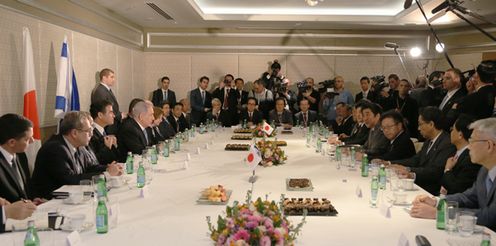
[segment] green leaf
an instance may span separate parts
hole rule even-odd
[[[225,219],[223,219],[220,215],[218,216],[218,220],[217,224],[218,222],[217,230],[221,232],[222,231],[226,228],[226,223]]]

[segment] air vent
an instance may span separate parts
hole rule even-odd
[[[154,3],[149,2],[145,3],[156,12],[165,18],[165,19],[170,20],[174,20],[171,16],[164,11],[158,6]]]

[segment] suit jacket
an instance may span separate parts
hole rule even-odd
[[[374,128],[370,130],[368,136],[367,140],[364,145],[364,150],[367,155],[372,157],[376,156],[380,156],[387,152],[387,148],[388,150],[389,141],[384,135],[380,128],[380,124],[378,122]]]
[[[113,111],[115,115],[114,124],[106,127],[106,130],[108,134],[116,134],[121,121],[122,121],[122,115],[116,98],[114,94],[103,85],[101,83],[92,91],[91,98],[91,103],[94,104],[103,101],[103,100],[107,100],[111,102],[113,106]]]
[[[345,144],[355,144],[364,145],[368,138],[369,132],[370,130],[364,123],[361,127],[359,124],[355,124],[354,128],[351,133],[350,137],[346,138],[342,140]]]
[[[458,106],[458,112],[466,114],[471,115],[477,119],[487,118],[492,116],[495,102],[496,90],[494,86],[490,85],[479,88],[479,90],[467,96],[462,100]]]
[[[246,110],[247,109],[243,110],[240,116],[240,123],[242,124],[245,119],[247,123],[250,122],[251,122],[255,125],[260,124],[262,121],[262,115],[259,110],[254,110],[251,120],[249,117],[248,111]]]
[[[153,126],[155,127],[147,127],[146,130],[149,137],[150,135],[151,143],[148,145],[155,145],[162,141],[166,140],[167,139],[163,136],[158,128],[158,126]]]
[[[319,112],[319,105],[321,97],[318,91],[314,89],[312,89],[310,96],[316,99],[316,102],[314,103],[309,102],[310,106],[310,108],[308,109],[315,111],[315,112]],[[297,103],[299,106],[300,101],[304,98],[302,93],[299,92],[297,96]]]
[[[274,108],[274,110],[271,110],[269,114],[269,122],[275,122],[275,125],[278,126],[285,124],[293,125],[293,116],[290,110],[284,110],[281,115],[281,119],[280,120],[277,113]]]
[[[221,109],[219,114],[218,116],[213,114],[212,111],[208,112],[207,115],[207,119],[210,120],[215,120],[215,121],[220,123],[223,127],[224,126],[230,127],[232,118],[231,116],[231,112]]]
[[[426,89],[421,92],[419,96],[419,102],[420,102],[418,106],[419,108],[423,108],[429,106],[437,106],[441,103],[444,96],[442,90],[443,89],[439,87],[435,88],[431,88],[430,86],[427,86]]]
[[[444,172],[445,163],[447,159],[455,154],[456,148],[451,143],[449,134],[443,131],[438,138],[433,144],[429,152],[427,153],[430,141],[426,141],[419,152],[411,158],[395,161],[392,163],[397,163],[411,168],[411,171],[416,174],[415,183],[417,184],[430,193],[434,195],[438,195],[440,189],[442,176]]]
[[[445,120],[445,130],[448,131],[454,123],[458,117],[458,111],[455,109],[453,109],[454,104],[458,104],[463,100],[466,95],[466,90],[459,88],[455,93],[445,104],[441,110],[443,116]]]
[[[225,88],[219,89],[221,88],[217,88],[213,91],[212,96],[214,98],[218,98],[221,102],[222,107],[222,111],[226,111],[222,114],[225,114],[227,116],[222,120],[223,126],[229,127],[233,124],[238,124],[236,123],[238,122],[236,118],[238,107],[237,109],[238,103],[238,99],[239,93],[237,93],[236,89],[232,88],[229,90],[229,94],[227,96],[227,100],[225,103]]]
[[[169,139],[174,137],[176,133],[175,129],[174,129],[169,121],[169,118],[163,118],[162,122],[159,124],[158,129],[159,129],[161,134],[165,139]]]
[[[29,171],[27,171],[28,164],[26,155],[23,153],[17,153],[16,158],[15,165],[16,165],[21,177],[21,179],[18,178],[18,174],[14,171],[1,152],[0,153],[0,197],[5,199],[12,203],[18,201],[22,199],[30,199],[29,186]],[[24,188],[23,190],[20,182],[22,182]]]
[[[168,121],[173,129],[174,129],[175,133],[174,135],[177,133],[185,131],[186,128],[188,128],[188,125],[185,117],[182,114],[179,118],[177,123],[173,115],[172,114],[168,116]]]
[[[118,147],[120,154],[119,158],[120,162],[125,162],[128,152],[132,152],[134,154],[142,154],[142,152],[146,147],[151,145],[153,140],[151,136],[148,136],[148,144],[145,135],[137,121],[132,118],[128,117],[123,122],[118,132],[117,137],[118,143]]]
[[[165,98],[161,88],[157,89],[158,90],[153,91],[152,100],[153,105],[159,107],[161,107],[161,105],[165,100],[166,102],[166,98]],[[169,103],[172,108],[176,103],[176,97],[175,92],[169,89],[167,93],[167,100]]]
[[[31,190],[33,193],[33,197],[51,198],[53,191],[64,185],[79,185],[80,180],[89,179],[98,174],[106,170],[106,165],[98,165],[96,158],[90,156],[89,151],[84,147],[80,147],[75,150],[79,156],[77,159],[72,154],[62,135],[53,135],[40,149],[37,155],[31,183]]]
[[[353,117],[350,115],[349,117],[345,119],[343,123],[339,125],[336,120],[332,120],[330,124],[331,124],[332,128],[334,133],[339,135],[343,133],[349,136],[351,133],[355,124],[354,120],[353,122]]]
[[[416,151],[413,142],[411,141],[410,136],[406,131],[403,131],[395,140],[391,143],[389,144],[387,152],[381,156],[378,157],[378,158],[389,161],[409,158],[415,155]]]
[[[376,95],[374,91],[370,90],[369,91],[367,95],[366,99],[370,100],[371,102],[375,102],[376,100]],[[355,102],[359,102],[360,100],[364,99],[363,96],[363,91],[362,91],[358,93],[357,93],[355,97]]]
[[[295,117],[299,124],[304,126],[305,127],[309,126],[310,124],[316,121],[317,121],[318,117],[317,112],[312,110],[308,110],[307,113],[307,121],[305,126],[305,124],[302,111],[299,112],[295,114]]]
[[[93,135],[90,140],[89,145],[94,153],[97,159],[100,164],[106,165],[113,162],[113,161],[117,161],[119,158],[119,153],[118,149],[114,146],[110,149],[105,145],[104,141],[104,137],[96,128],[94,129],[93,130]]]
[[[489,171],[483,166],[478,173],[476,180],[471,187],[464,192],[446,196],[446,200],[451,201],[457,201],[460,208],[472,209],[476,210],[474,215],[477,216],[477,224],[487,227],[496,232],[496,202],[495,195],[496,185],[493,185],[488,194],[485,183]]]
[[[454,167],[449,171],[445,172],[442,178],[441,185],[447,190],[448,194],[454,194],[463,192],[472,186],[476,179],[481,166],[477,164],[472,163],[470,157],[468,148],[461,153],[456,162]]]
[[[204,109],[207,108],[211,109],[212,107],[211,103],[212,97],[210,93],[211,92],[205,91],[205,100],[203,103],[202,99],[201,92],[199,88],[196,88],[190,92],[191,112],[191,122],[192,126],[193,124],[197,126],[201,123],[205,123],[206,119],[206,113]]]
[[[417,103],[414,99],[407,96],[403,99],[396,94],[393,99],[394,103],[394,108],[398,110],[402,115],[406,121],[406,125],[408,132],[411,137],[417,138],[420,134],[418,130],[418,117],[419,109]]]

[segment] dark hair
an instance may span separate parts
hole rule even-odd
[[[175,104],[173,108],[176,108],[174,107],[179,106],[184,107],[183,103],[178,102],[178,103]]]
[[[233,81],[236,83],[236,81],[242,81],[244,84],[244,80],[241,78],[237,78]]]
[[[460,114],[458,118],[455,122],[453,126],[457,131],[461,132],[464,139],[468,141],[471,135],[473,130],[471,129],[469,129],[470,124],[475,120],[472,116],[465,114]]]
[[[382,113],[382,109],[378,104],[370,102],[364,102],[361,108],[363,112],[365,109],[369,109],[374,115],[377,115]]]
[[[393,120],[396,124],[401,124],[403,128],[404,130],[405,128],[404,119],[401,113],[400,113],[395,110],[389,110],[382,114],[380,118],[380,122],[381,122],[385,119],[389,118]]]
[[[360,81],[365,80],[368,82],[366,83],[370,83],[370,81],[369,77],[365,76],[364,75],[361,79],[360,77]]]
[[[336,107],[340,105],[345,106],[346,108],[347,104],[344,102],[338,102],[336,105]]]
[[[132,116],[132,112],[135,105],[139,102],[143,102],[144,100],[139,98],[135,98],[133,99],[132,99],[129,105],[128,111],[130,116],[131,114]]]
[[[443,129],[444,120],[443,119],[441,110],[439,108],[431,106],[428,106],[420,110],[419,114],[425,122],[432,122],[434,123],[434,127],[439,130]]]
[[[494,83],[496,79],[496,60],[485,60],[487,61],[482,61],[477,67],[477,72],[480,78],[480,80],[484,83]]]
[[[170,81],[169,77],[165,76],[161,78],[161,82],[163,82],[165,80],[169,80]]]
[[[226,74],[224,77],[224,78],[229,77],[231,77],[232,80],[234,80],[234,76],[230,74]]]
[[[310,106],[310,101],[306,98],[302,98],[299,103],[300,105],[302,101],[307,101]]]
[[[286,106],[286,99],[283,97],[279,97],[277,98],[276,98],[274,102],[276,103],[278,101],[283,101],[284,102],[284,106]]]
[[[15,114],[9,113],[0,117],[0,144],[4,144],[10,139],[19,139],[25,136],[25,133],[28,129],[33,127],[32,122],[23,116]]]
[[[260,79],[258,79],[253,82],[254,84],[263,85],[265,88],[265,83]]]
[[[258,105],[258,102],[256,98],[254,97],[248,97],[247,100],[247,104],[250,100],[254,100],[255,101],[255,105]]]
[[[396,74],[390,74],[388,77],[388,81],[390,79],[399,80],[399,76]]]
[[[114,71],[108,68],[106,68],[102,69],[99,73],[100,82],[103,78],[104,77],[108,76],[113,73],[114,73]]]
[[[204,79],[208,81],[209,81],[209,78],[206,76],[202,76],[199,80],[199,82],[203,81]]]
[[[450,68],[445,71],[447,72],[451,71],[452,72],[459,78],[460,78],[460,81],[462,81],[464,77],[462,71],[460,69],[456,68]]]
[[[279,64],[278,60],[274,60],[271,66],[271,68],[272,70],[277,69],[281,69],[281,65]]]
[[[167,105],[171,106],[170,102],[167,100],[166,100],[164,101],[160,104],[161,109],[162,107],[163,109],[163,106],[167,104]]]
[[[434,81],[434,77],[435,78],[441,79],[444,73],[443,71],[433,71],[429,76],[429,82],[433,82]]]
[[[95,119],[98,117],[98,113],[104,113],[107,111],[105,110],[108,105],[111,105],[112,107],[112,103],[109,101],[105,99],[104,100],[94,103],[90,105],[90,114],[93,119]]]

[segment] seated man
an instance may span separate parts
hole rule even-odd
[[[330,124],[335,134],[342,135],[340,134],[350,135],[355,123],[352,116],[352,111],[350,106],[343,102],[340,102],[336,104],[336,112],[337,116],[336,119],[331,121]]]
[[[313,122],[317,121],[318,116],[316,111],[310,110],[309,111],[310,105],[309,100],[305,98],[304,98],[300,100],[299,104],[300,112],[296,113],[295,117],[298,123],[304,127],[308,127]]]
[[[230,120],[231,112],[228,112],[228,111],[221,108],[222,104],[222,102],[217,98],[213,98],[211,103],[212,105],[212,111],[208,112],[207,113],[207,120],[212,120],[218,122],[220,125],[225,126],[231,126]]]
[[[59,134],[51,137],[39,150],[36,159],[34,171],[32,177],[31,188],[34,196],[40,197],[51,198],[53,191],[64,185],[79,185],[80,180],[88,179],[107,170],[109,175],[117,176],[122,174],[122,169],[118,164],[114,163],[107,165],[98,165],[95,161],[88,157],[88,151],[86,147],[89,143],[93,130],[91,126],[91,117],[89,113],[78,111],[71,111],[66,114],[59,127]]]
[[[346,144],[356,144],[363,145],[366,141],[368,137],[369,131],[370,130],[367,126],[363,120],[362,109],[363,104],[364,106],[364,102],[358,102],[358,103],[354,105],[353,115],[354,119],[355,123],[356,122],[351,132],[351,135],[347,136],[346,134],[341,134],[339,137],[340,140]]]
[[[113,135],[107,135],[105,128],[108,125],[113,125],[115,115],[114,115],[113,111],[112,102],[104,100],[97,103],[91,104],[90,109],[90,114],[94,121],[93,126],[93,135],[91,138],[89,145],[95,155],[97,159],[100,164],[108,164],[118,160],[119,153],[117,149],[117,138]]]
[[[168,116],[168,121],[171,125],[172,127],[175,131],[175,133],[183,132],[184,130],[188,128],[188,124],[186,118],[183,114],[183,104],[181,103],[177,103],[173,108],[172,114]]]
[[[405,123],[403,116],[398,111],[390,110],[382,115],[380,120],[381,122],[381,128],[384,134],[389,141],[388,151],[382,155],[376,157],[376,158],[388,161],[395,160],[410,158],[416,154],[415,148],[413,142],[412,142],[408,133],[406,130]]]
[[[455,154],[455,147],[450,142],[449,135],[441,129],[443,129],[442,115],[440,111],[437,107],[426,107],[420,112],[419,121],[419,130],[422,136],[426,139],[420,151],[414,156],[410,158],[391,162],[397,165],[392,165],[400,174],[410,178],[414,178],[416,183],[431,194],[435,195],[439,194],[441,180],[443,173],[446,160]]]
[[[158,125],[161,134],[165,139],[169,139],[174,137],[176,133],[174,129],[169,121],[170,111],[170,105],[168,101],[164,102],[162,106],[163,116],[162,122]]]
[[[369,129],[370,129],[367,140],[363,146],[364,153],[366,153],[369,157],[371,159],[377,156],[380,156],[386,153],[389,143],[388,139],[385,137],[381,129],[380,119],[381,109],[377,104],[373,103],[365,103],[362,107],[362,114],[364,122]]]
[[[458,118],[453,125],[450,136],[451,142],[456,148],[456,154],[452,157],[448,158],[444,170],[444,174],[441,181],[441,194],[451,194],[460,193],[470,188],[476,179],[481,165],[472,163],[470,159],[470,152],[468,148],[469,142],[469,138],[473,131],[468,127],[473,121],[473,117],[463,114]]]
[[[27,158],[24,152],[28,149],[29,144],[33,142],[33,129],[32,124],[29,120],[22,116],[14,114],[5,114],[0,119],[0,196],[11,202],[19,201],[19,200],[31,198],[29,190],[29,182],[30,174],[28,168],[28,163]]]
[[[290,110],[286,109],[285,110],[286,104],[286,100],[282,97],[278,97],[275,101],[275,109],[271,110],[269,114],[269,121],[270,123],[274,122],[276,126],[292,127],[293,125],[293,116]]]
[[[23,220],[31,216],[36,209],[36,205],[30,201],[26,200],[22,200],[15,202],[11,203],[8,201],[0,197],[0,208],[2,215],[0,218],[0,233],[5,232],[5,228],[6,220],[8,219]]]
[[[262,115],[256,108],[257,104],[257,100],[253,97],[249,97],[247,103],[247,108],[241,112],[240,118],[240,122],[242,125],[245,121],[249,127],[254,126],[252,125],[257,125],[262,122]]]
[[[153,104],[146,101],[138,101],[132,109],[130,117],[126,118],[122,123],[117,135],[118,143],[118,148],[120,152],[120,161],[125,162],[128,152],[132,152],[134,154],[142,154],[142,151],[147,147],[152,145],[153,141],[152,137],[146,128],[150,127],[154,118],[153,113]]]
[[[473,183],[472,187],[463,192],[445,196],[447,201],[457,201],[459,208],[465,209],[474,210],[477,218],[477,224],[487,227],[494,231],[496,230],[496,197],[495,199],[496,186],[494,183],[496,176],[496,118],[489,118],[476,121],[470,125],[470,129],[474,129],[469,141],[470,158],[472,162],[482,165],[475,182]],[[428,195],[419,195],[414,200],[410,215],[413,217],[434,219],[436,216],[436,209],[437,199]]]

